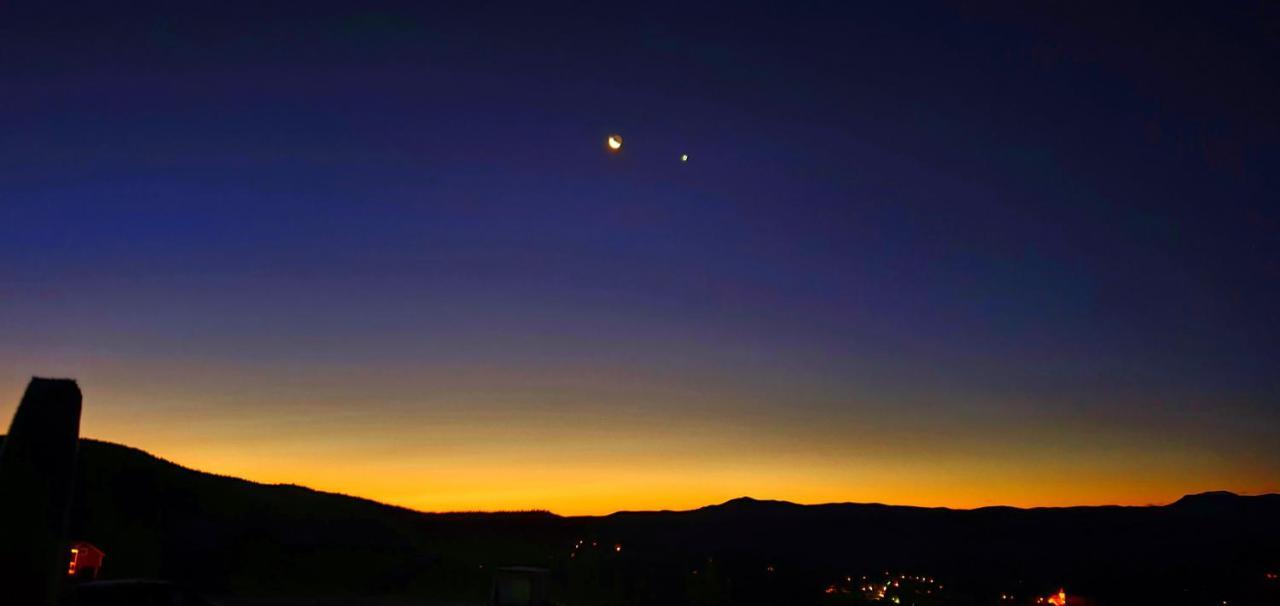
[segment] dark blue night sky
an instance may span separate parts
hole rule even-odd
[[[1261,2],[1194,8],[919,4],[802,3],[593,6],[255,3],[194,9],[166,3],[0,10],[0,367],[9,402],[31,374],[74,374],[86,389],[85,431],[224,473],[308,483],[423,508],[537,506],[568,512],[698,504],[745,493],[798,500],[869,500],[949,505],[1164,501],[1198,489],[1280,489],[1280,183],[1280,10]],[[391,452],[480,474],[454,483],[415,467],[419,491],[358,479],[387,471]],[[517,460],[594,489],[547,491],[483,475]],[[307,467],[317,447],[359,468]],[[603,140],[615,131],[626,138],[622,153],[608,154]],[[676,462],[697,482],[662,472]]]

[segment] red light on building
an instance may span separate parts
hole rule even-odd
[[[104,558],[104,552],[88,542],[76,541],[71,544],[70,548],[67,575],[71,577],[93,580],[97,578]]]

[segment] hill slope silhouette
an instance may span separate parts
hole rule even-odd
[[[484,603],[493,567],[519,564],[550,568],[555,597],[572,604],[782,604],[835,603],[822,590],[846,578],[886,572],[929,575],[947,583],[951,603],[989,603],[989,597],[1003,592],[1046,593],[1060,586],[1094,597],[1094,604],[1217,601],[1275,603],[1275,583],[1264,576],[1280,567],[1280,495],[1244,497],[1228,493],[1193,494],[1167,506],[956,510],[863,504],[806,505],[741,498],[691,511],[623,512],[601,517],[563,517],[544,512],[429,514],[291,485],[267,485],[191,470],[130,447],[82,439],[70,528],[73,537],[94,542],[107,553],[105,577],[165,577],[216,595],[283,596],[400,595]]]

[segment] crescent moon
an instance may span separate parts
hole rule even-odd
[[[607,144],[610,149],[614,151],[620,150],[622,146],[622,137],[619,135],[610,135],[607,139]]]

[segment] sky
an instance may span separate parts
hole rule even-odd
[[[1280,63],[1280,10],[1266,2],[1171,8],[880,3],[582,4],[217,3],[202,8],[143,2],[57,7],[0,6],[0,416],[10,416],[30,375],[76,377],[85,395],[81,435],[135,446],[188,467],[265,482],[294,483],[431,511],[545,509],[564,514],[696,507],[746,495],[807,503],[849,501],[952,507],[1168,503],[1189,492],[1280,492]],[[604,147],[613,132],[625,138],[619,154]]]

